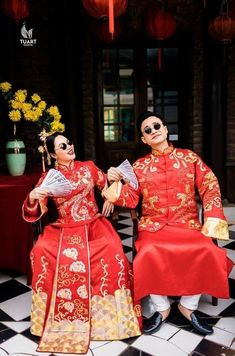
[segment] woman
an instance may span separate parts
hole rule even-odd
[[[108,220],[99,213],[94,196],[94,186],[101,190],[106,186],[106,175],[90,161],[85,162],[75,161],[74,147],[65,136],[56,133],[46,138],[47,150],[56,161],[56,168],[72,184],[72,192],[64,197],[52,197],[58,210],[58,219],[53,223],[45,227],[43,232],[31,252],[31,257],[33,273],[32,286],[32,300],[31,333],[41,337],[37,351],[71,353],[86,353],[88,349],[90,340],[117,340],[140,335],[140,330],[138,317],[139,305],[133,306],[131,292],[131,270],[123,251],[120,239]],[[36,222],[47,210],[48,191],[41,186],[45,177],[44,173],[37,185],[28,195],[23,205],[23,217],[27,222]],[[112,207],[109,202],[104,202],[103,214],[108,215]]]
[[[127,183],[123,186],[121,182],[121,175],[117,168],[111,167],[108,171],[108,179],[115,182],[116,187],[114,196],[109,195],[115,191],[110,187],[103,195],[117,205],[126,206],[131,208],[136,206],[141,197],[142,214],[139,224],[139,234],[136,244],[137,254],[133,264],[134,272],[135,295],[138,300],[149,295],[155,312],[150,319],[145,319],[143,329],[145,333],[153,333],[159,329],[170,313],[170,304],[168,296],[180,296],[179,310],[195,329],[204,335],[213,333],[213,328],[200,318],[196,312],[201,294],[208,294],[220,298],[229,298],[228,275],[233,265],[231,260],[226,257],[226,252],[214,244],[210,238],[228,239],[228,229],[221,201],[219,185],[217,179],[208,166],[193,152],[187,149],[174,148],[167,140],[168,129],[161,116],[150,112],[145,112],[139,117],[138,125],[143,143],[151,149],[150,153],[136,161],[133,166],[140,187],[136,191]],[[204,222],[203,227],[198,218],[198,213],[196,197],[197,191],[202,199],[204,210]]]

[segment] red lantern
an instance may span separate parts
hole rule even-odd
[[[107,20],[105,18],[97,23],[95,34],[99,41],[108,44],[117,39],[118,39],[122,31],[122,25],[120,20],[119,19],[115,19],[115,30],[112,37],[109,31],[109,25]]]
[[[3,0],[2,3],[2,9],[4,14],[17,22],[23,19],[29,15],[29,8],[28,1],[26,0]]]
[[[214,19],[209,24],[208,30],[210,35],[215,39],[220,41],[226,44],[227,43],[231,42],[234,37],[235,39],[235,20],[230,17],[230,16],[222,14]]]
[[[232,41],[233,38],[235,38],[235,19],[229,15],[229,4],[227,0],[223,0],[221,4],[221,8],[220,15],[218,16],[209,23],[208,30],[209,34],[214,38],[226,44]]]
[[[158,10],[155,12],[150,9],[148,14],[147,17],[146,27],[147,31],[152,38],[159,40],[164,40],[172,36],[175,32],[176,28],[176,24],[174,16],[168,12],[164,10]]]
[[[117,17],[123,14],[126,10],[128,4],[128,0],[83,0],[83,4],[87,12],[92,16],[96,18],[109,17],[109,31],[113,37],[114,31],[114,17]]]
[[[165,10],[157,8],[158,7],[150,7],[148,13],[147,12],[146,25],[146,29],[150,37],[151,37],[157,40],[161,40],[162,41],[167,39],[173,35],[175,33],[176,29],[176,22],[174,16],[170,13]],[[160,70],[161,70],[162,62],[162,49],[163,48],[159,47],[158,52],[158,65]]]

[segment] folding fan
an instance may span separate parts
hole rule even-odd
[[[62,173],[54,169],[50,169],[47,174],[41,185],[41,187],[45,188],[49,193],[51,195],[55,197],[60,197],[65,196],[71,193],[72,189],[72,185],[71,184],[65,177]]]
[[[136,189],[138,188],[138,183],[137,178],[131,165],[129,161],[127,159],[124,161],[117,167],[116,168],[122,173],[124,180],[126,179],[133,188]]]

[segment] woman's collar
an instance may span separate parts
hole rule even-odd
[[[69,165],[67,165],[57,162],[56,164],[56,168],[64,171],[68,171],[74,169],[75,162],[73,161],[75,160],[73,160],[69,162]]]

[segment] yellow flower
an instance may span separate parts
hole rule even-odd
[[[23,112],[23,113],[27,112],[27,111],[32,109],[32,105],[33,104],[29,103],[24,102],[26,103],[21,103],[21,108]]]
[[[37,93],[33,93],[33,94],[29,96],[27,90],[20,89],[15,92],[12,91],[12,87],[10,83],[6,82],[2,82],[0,85],[0,90],[3,96],[8,103],[9,111],[8,115],[11,121],[15,123],[23,119],[30,122],[35,122],[39,129],[44,130],[46,134],[50,133],[51,134],[57,131],[62,133],[65,129],[65,125],[60,122],[61,115],[57,106],[51,106],[47,109],[47,104]]]
[[[41,100],[40,96],[38,94],[34,93],[31,97],[32,101],[36,104],[37,103]]]
[[[56,121],[53,121],[51,124],[51,131],[54,132],[64,132],[65,128],[65,125],[60,122]]]
[[[7,92],[11,89],[12,85],[8,82],[4,82],[0,83],[0,90],[3,92]]]
[[[27,94],[27,90],[17,90],[15,94],[15,100],[16,100],[22,103],[25,102]]]
[[[46,106],[46,102],[42,100],[38,103],[38,107],[42,110],[45,110]]]
[[[48,113],[53,117],[54,117],[55,120],[58,121],[60,120],[61,116],[60,114],[57,106],[50,106],[47,110]]]
[[[21,117],[21,114],[19,110],[13,110],[9,112],[9,117],[11,121],[15,122],[20,121]]]
[[[12,109],[20,109],[18,110],[22,109],[22,103],[18,101],[14,100],[10,100],[9,103]]]
[[[41,112],[38,112],[34,110],[29,110],[25,112],[24,113],[24,117],[26,121],[29,121],[34,122],[38,121],[39,117],[41,114]]]

